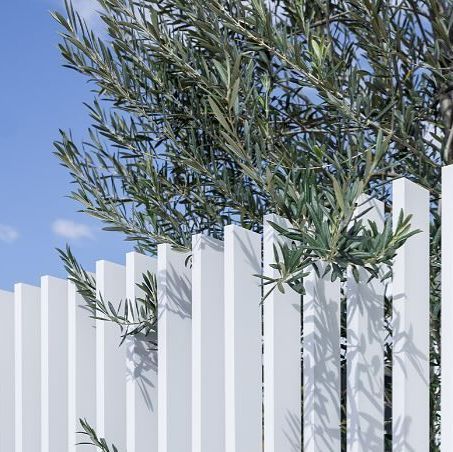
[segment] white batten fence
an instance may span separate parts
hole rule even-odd
[[[66,449],[68,442],[68,356],[68,286],[67,281],[48,276],[41,277],[41,298],[40,302],[41,310],[41,450],[52,452],[60,452]]]
[[[351,271],[348,272],[346,284],[347,312],[346,326],[347,330],[347,414],[348,420],[347,437],[348,451],[355,452],[361,452],[368,449],[375,450],[383,450],[384,444],[384,406],[382,402],[384,398],[384,351],[385,335],[384,312],[384,299],[386,288],[386,284],[378,279],[369,280],[369,275],[363,270],[359,270],[359,282],[354,277]],[[382,202],[371,200],[373,209],[366,213],[366,219],[375,222],[378,230],[382,230],[384,221],[384,206]],[[370,206],[364,203],[358,210],[362,210]]]
[[[3,319],[0,331],[0,342],[2,345],[0,349],[0,451],[14,451],[15,419],[15,352],[14,348],[15,340],[14,334],[15,330],[14,325],[14,310],[15,306],[14,299],[14,294],[0,290],[0,303],[1,315]]]
[[[263,356],[264,360],[264,421],[264,442],[266,446],[266,452],[292,451],[301,450],[302,410],[301,385],[302,385],[301,338],[302,316],[301,297],[295,291],[285,288],[285,294],[278,290],[273,290],[263,304],[264,350]],[[275,262],[274,245],[282,241],[279,235],[269,222],[285,227],[290,227],[289,223],[274,215],[267,215],[265,219],[263,231],[263,272],[266,277],[278,277],[279,271],[269,266]]]
[[[158,396],[157,389],[157,351],[154,345],[158,339],[154,336],[148,338],[143,334],[140,334],[127,338],[125,344],[127,356],[126,405],[127,431],[127,444],[126,451],[131,452],[140,452],[144,450],[157,450],[157,437],[158,433],[157,414],[157,400]],[[128,300],[135,300],[143,296],[143,291],[136,285],[142,282],[143,274],[150,272],[155,274],[157,269],[157,263],[155,259],[131,251],[126,256],[126,296]]]
[[[158,452],[171,451],[187,452],[191,450],[191,425],[192,403],[191,396],[192,368],[191,364],[192,348],[192,329],[191,320],[192,316],[191,295],[192,286],[190,269],[186,264],[189,254],[175,252],[169,245],[163,244],[158,249],[157,279],[158,283],[158,396]]]
[[[114,323],[96,319],[96,429],[99,436],[107,438],[115,444],[119,450],[125,450],[126,444],[126,392],[127,360],[126,347],[119,347],[118,327]],[[98,297],[116,306],[126,297],[126,274],[124,266],[105,261],[98,261],[96,265],[96,289]]]
[[[68,443],[67,448],[68,452],[75,452],[81,449],[75,445],[80,439],[76,434],[80,429],[79,419],[86,419],[91,425],[95,425],[96,417],[96,322],[92,317],[92,312],[85,305],[81,296],[72,282],[68,282]],[[85,452],[95,452],[95,447],[84,446]]]
[[[429,401],[429,282],[429,195],[428,191],[407,180],[401,179],[393,184],[394,197],[393,214],[395,223],[401,210],[412,216],[412,228],[424,231],[412,237],[399,251],[393,266],[393,394],[393,443],[396,450],[429,450],[429,420],[430,416]]]
[[[349,273],[344,284],[312,271],[304,280],[306,294],[302,297],[286,287],[285,294],[275,289],[263,304],[261,281],[256,275],[274,276],[274,249],[282,239],[269,222],[288,224],[273,214],[264,219],[263,236],[236,226],[226,226],[224,243],[201,235],[194,236],[190,255],[178,252],[167,245],[159,245],[157,259],[129,252],[124,266],[99,260],[95,274],[97,295],[114,305],[127,298],[133,300],[143,295],[138,285],[147,271],[158,275],[158,337],[131,336],[120,346],[120,328],[109,322],[95,320],[71,282],[43,276],[40,288],[17,283],[13,293],[0,291],[0,307],[2,316],[0,370],[0,452],[78,452],[95,449],[80,444],[78,418],[84,418],[122,452],[340,452],[343,440],[349,451],[384,452],[384,400],[385,378],[384,346],[392,342],[392,446],[394,451],[428,452],[429,442],[429,192],[403,178],[393,183],[393,216],[395,223],[401,209],[412,216],[412,227],[422,230],[397,252],[391,284],[369,279],[363,272],[358,282]],[[453,222],[453,166],[443,170],[442,301],[442,451],[453,449]],[[383,204],[372,200],[366,216],[382,227],[384,215]],[[384,302],[390,294],[393,300],[393,319],[390,340],[384,325]],[[341,305],[346,306],[345,338],[341,336]],[[342,384],[342,352],[346,360],[346,385]],[[346,412],[341,413],[341,403],[346,400]]]
[[[216,451],[225,452],[225,442],[221,439],[225,438],[225,320],[224,287],[224,260],[223,243],[201,235],[193,237],[192,248],[192,450],[203,452]]]

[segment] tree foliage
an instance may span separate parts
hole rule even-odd
[[[88,107],[92,122],[86,142],[79,143],[63,130],[55,152],[72,176],[76,186],[71,196],[82,205],[82,210],[100,219],[108,230],[121,231],[141,251],[154,254],[158,243],[169,243],[181,250],[191,249],[191,234],[202,232],[221,239],[224,225],[232,223],[260,232],[264,214],[274,212],[289,220],[293,228],[278,230],[292,241],[277,263],[281,277],[265,283],[280,286],[286,281],[298,290],[306,268],[320,260],[327,261],[333,278],[342,277],[347,266],[364,267],[374,276],[380,264],[389,264],[397,249],[411,235],[410,220],[402,214],[394,230],[388,217],[382,232],[355,214],[361,194],[390,203],[390,181],[403,175],[432,190],[433,413],[438,413],[438,290],[440,166],[453,162],[452,70],[453,8],[449,0],[163,0],[97,0],[104,30],[96,36],[68,2],[65,14],[53,14],[62,27],[61,52],[67,66],[88,77],[95,97]],[[150,322],[151,309],[139,310],[136,322]],[[73,268],[75,281],[82,276],[66,253],[68,269]],[[432,440],[435,447],[437,423],[434,415]]]
[[[91,445],[96,446],[97,450],[101,452],[119,452],[116,446],[112,444],[110,448],[105,438],[100,438],[97,434],[94,428],[90,425],[86,419],[80,419],[80,423],[82,430],[80,434],[84,435],[85,441],[77,443],[80,445]]]

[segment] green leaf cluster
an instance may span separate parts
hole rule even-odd
[[[68,274],[68,280],[74,283],[78,292],[83,298],[92,318],[116,323],[122,331],[120,346],[128,336],[141,335],[146,341],[156,345],[157,323],[157,287],[156,276],[148,271],[142,275],[143,281],[137,285],[143,295],[132,300],[128,299],[120,300],[118,307],[108,300],[105,300],[102,294],[97,293],[94,276],[89,273],[79,264],[68,245],[65,250],[57,249]]]
[[[116,446],[113,443],[110,449],[107,442],[104,438],[99,437],[94,429],[88,422],[86,419],[80,419],[79,421],[81,426],[83,430],[79,432],[87,437],[86,441],[80,442],[77,444],[82,445],[91,445],[96,446],[98,451],[103,452],[119,452]]]
[[[277,230],[290,242],[275,253],[279,278],[263,281],[270,287],[283,288],[285,281],[298,291],[307,268],[325,260],[332,278],[341,278],[346,268],[365,268],[373,278],[381,266],[388,267],[396,250],[411,236],[410,220],[402,213],[396,225],[390,226],[391,180],[404,176],[432,190],[432,399],[433,413],[438,413],[439,373],[439,206],[441,165],[453,162],[453,6],[450,0],[190,0],[97,0],[103,28],[95,34],[68,2],[65,13],[53,13],[62,30],[60,49],[66,66],[87,77],[95,99],[87,105],[92,124],[84,140],[76,140],[70,131],[62,131],[54,152],[71,175],[75,186],[71,196],[81,204],[81,210],[101,220],[107,230],[119,231],[142,252],[154,254],[159,243],[168,243],[180,250],[191,249],[191,235],[202,232],[222,240],[224,226],[233,223],[260,233],[264,214],[275,213],[288,220],[293,228]],[[386,219],[382,231],[356,214],[362,194],[386,203]],[[137,323],[151,329],[155,315],[151,299],[135,310]],[[104,303],[98,306],[103,315],[126,327],[130,313]],[[92,286],[74,260],[66,260],[82,290],[89,292]],[[438,439],[438,418],[432,415],[432,450],[436,450]]]

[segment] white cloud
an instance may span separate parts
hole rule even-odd
[[[86,22],[89,27],[95,31],[98,31],[103,28],[103,24],[99,16],[98,12],[101,8],[99,4],[96,0],[71,0],[74,8],[81,16]],[[57,5],[57,9],[61,12],[65,12],[64,5],[64,0],[50,0],[53,5]]]
[[[99,15],[97,11],[99,10],[99,5],[97,1],[93,0],[73,0],[73,5],[76,11],[86,20],[87,24],[91,26],[98,25],[99,19]]]
[[[69,239],[79,239],[86,238],[90,239],[95,238],[92,229],[88,226],[83,224],[77,223],[71,220],[65,219],[58,219],[53,222],[52,227],[53,232],[57,235]]]
[[[19,232],[12,227],[7,225],[0,224],[0,241],[6,242],[7,243],[11,243],[15,241],[19,236]]]

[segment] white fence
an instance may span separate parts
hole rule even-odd
[[[193,237],[192,266],[186,266],[186,256],[165,245],[159,246],[157,260],[135,253],[127,254],[125,266],[103,261],[96,263],[97,292],[112,303],[141,296],[138,286],[145,271],[157,272],[159,297],[158,352],[154,351],[145,337],[132,337],[119,348],[120,334],[116,325],[91,318],[73,284],[53,277],[42,277],[41,288],[17,284],[13,293],[0,292],[2,327],[0,331],[1,354],[0,363],[0,452],[53,452],[91,450],[88,446],[77,445],[78,418],[86,418],[107,441],[128,452],[252,452],[341,451],[340,299],[347,297],[347,389],[346,436],[348,451],[384,451],[384,293],[393,290],[393,451],[429,451],[429,192],[403,178],[393,184],[393,212],[397,216],[401,209],[412,216],[412,226],[423,231],[407,241],[395,260],[393,282],[388,288],[376,279],[370,284],[365,277],[357,283],[351,275],[345,285],[320,278],[313,272],[305,281],[306,295],[302,298],[292,291],[274,291],[262,305],[259,274],[273,275],[274,249],[280,237],[267,221],[281,222],[277,216],[266,217],[263,236],[236,226],[227,226],[223,243],[201,235]],[[442,439],[444,452],[453,449],[453,222],[453,167],[444,168],[443,212],[443,344]],[[368,215],[381,224],[384,213],[382,203],[376,202]]]

